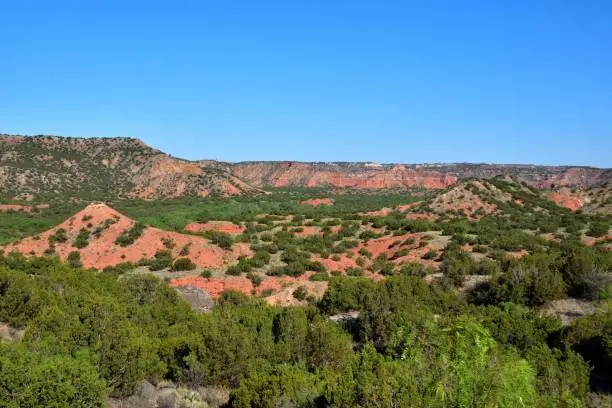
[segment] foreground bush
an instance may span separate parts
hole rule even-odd
[[[588,367],[581,356],[607,369],[609,324],[606,318],[576,325],[575,331],[561,332],[556,319],[542,318],[523,306],[507,305],[473,306],[451,291],[428,285],[420,278],[406,274],[375,283],[359,277],[332,278],[325,296],[317,307],[277,308],[235,292],[223,292],[211,314],[196,314],[171,287],[151,275],[103,273],[69,267],[52,258],[25,258],[15,255],[0,258],[0,320],[27,329],[22,341],[0,347],[0,407],[102,407],[108,395],[118,397],[131,395],[145,378],[155,383],[166,379],[189,387],[214,386],[231,388],[232,407],[318,406],[345,407],[405,406],[418,407],[470,407],[485,406],[516,407],[581,406],[588,388]],[[359,317],[350,324],[335,324],[326,315],[351,310],[359,310]],[[594,338],[599,348],[585,350]],[[553,338],[559,339],[557,344],[547,344]]]

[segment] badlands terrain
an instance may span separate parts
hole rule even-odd
[[[167,155],[135,139],[85,139],[44,136],[32,137],[1,135],[0,146],[0,327],[6,347],[0,357],[17,374],[20,364],[37,368],[31,375],[45,382],[45,367],[65,367],[66,378],[56,381],[67,406],[278,407],[283,406],[605,406],[610,403],[612,356],[609,340],[612,330],[609,300],[612,296],[612,170],[584,167],[472,164],[409,164],[186,161]],[[91,403],[84,403],[70,383],[77,378]],[[9,389],[25,387],[13,373]],[[465,405],[462,398],[469,394],[478,403]],[[16,406],[28,406],[29,393]]]

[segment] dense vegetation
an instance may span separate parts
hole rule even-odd
[[[109,397],[123,398],[133,394],[145,378],[155,385],[166,380],[193,389],[204,386],[230,389],[230,407],[582,407],[594,398],[609,404],[612,390],[612,254],[605,236],[610,228],[610,216],[573,213],[551,203],[534,190],[503,179],[493,179],[491,185],[515,199],[503,201],[493,188],[473,192],[499,211],[468,214],[458,210],[439,213],[437,219],[411,219],[396,209],[375,216],[364,212],[420,201],[412,212],[432,213],[434,194],[407,195],[399,192],[334,194],[326,190],[283,189],[266,196],[225,199],[116,202],[113,207],[138,221],[117,238],[116,245],[130,246],[148,225],[181,232],[188,223],[222,219],[239,223],[246,229],[240,236],[210,231],[201,234],[223,249],[231,249],[236,242],[248,243],[253,252],[221,271],[201,270],[188,258],[190,246],[178,248],[172,239],[162,239],[163,248],[137,264],[153,271],[190,272],[208,279],[219,274],[244,275],[257,287],[268,276],[298,276],[311,271],[311,281],[329,281],[324,297],[318,301],[301,285],[291,294],[306,306],[287,308],[271,307],[259,297],[247,297],[235,292],[223,292],[210,313],[198,314],[165,282],[149,275],[130,272],[136,265],[124,263],[100,272],[82,269],[80,253],[101,231],[82,230],[70,237],[61,228],[49,236],[49,248],[67,242],[72,246],[65,265],[52,256],[28,259],[16,254],[0,255],[0,322],[24,330],[23,338],[0,346],[0,407],[104,407]],[[34,214],[0,213],[0,243],[40,232],[72,214],[71,207],[58,205]],[[593,306],[594,313],[565,324],[540,308],[569,297]],[[371,253],[356,246],[382,236],[390,237],[392,255]],[[326,269],[321,260],[339,260],[341,256],[353,258],[357,266],[343,273]],[[439,270],[416,262],[397,264],[393,261],[421,247],[420,262],[437,263]],[[314,207],[299,202],[316,196],[334,198],[335,205]],[[385,276],[378,283],[364,278],[367,272]],[[305,227],[316,227],[320,234],[300,236]],[[441,248],[422,248],[434,239],[444,243]],[[597,238],[589,248],[581,243],[585,237]]]
[[[438,285],[428,285],[419,278],[401,275],[376,283],[360,278],[333,278],[325,296],[318,304],[302,308],[274,308],[257,299],[226,291],[211,314],[198,315],[164,283],[149,275],[122,276],[68,267],[51,258],[26,258],[14,254],[0,258],[0,320],[26,330],[22,341],[0,347],[0,405],[10,407],[38,407],[59,406],[82,407],[105,406],[107,396],[129,396],[144,378],[154,382],[164,379],[191,386],[211,385],[231,388],[232,407],[274,407],[283,401],[293,401],[297,406],[364,407],[393,406],[438,407],[518,407],[581,406],[589,389],[589,365],[593,366],[599,382],[607,377],[612,360],[609,338],[612,326],[612,312],[607,308],[564,329],[556,318],[546,318],[502,296],[497,304],[475,305]],[[327,319],[330,314],[359,309],[359,319],[341,325]]]
[[[180,231],[191,221],[205,222],[211,220],[225,220],[234,222],[253,221],[259,214],[288,215],[300,215],[307,218],[318,217],[347,217],[365,211],[377,210],[383,207],[407,203],[420,200],[406,191],[388,191],[377,194],[358,192],[347,192],[341,195],[335,194],[327,189],[305,189],[273,189],[271,194],[263,196],[247,196],[228,199],[217,198],[204,201],[197,199],[190,200],[154,201],[120,201],[114,204],[114,208],[127,215],[155,227]],[[321,206],[315,207],[298,203],[309,198],[327,196],[334,198],[334,206]]]
[[[84,206],[66,204],[59,202],[55,202],[47,209],[36,209],[31,213],[19,211],[10,211],[4,212],[0,211],[0,245],[19,240],[27,236],[31,236],[51,228],[68,218]]]

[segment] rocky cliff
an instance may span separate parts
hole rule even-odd
[[[503,164],[484,164],[456,163],[455,164],[423,165],[418,167],[426,170],[437,171],[455,176],[461,179],[470,178],[490,178],[501,175],[511,176],[534,187],[545,189],[552,189],[560,187],[573,187],[582,188],[597,187],[607,184],[612,184],[612,169],[605,169],[590,167],[523,165]]]
[[[302,186],[307,187],[325,187],[375,189],[405,187],[445,188],[457,181],[457,177],[437,171],[431,171],[408,167],[403,165],[381,165],[350,163],[308,163],[286,162],[251,162],[247,163],[239,163],[232,166],[233,173],[250,184],[262,187],[268,186],[275,187]]]

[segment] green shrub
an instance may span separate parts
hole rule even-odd
[[[141,261],[141,265],[148,266],[151,271],[157,271],[172,267],[173,261],[171,252],[168,250],[160,250],[155,253],[154,258],[150,260]]]
[[[166,249],[171,250],[176,246],[175,241],[170,238],[162,238],[161,240],[163,244]]]
[[[85,229],[81,229],[78,234],[73,245],[79,249],[81,249],[87,246],[89,242],[88,242],[90,235],[90,234],[89,230]]]
[[[321,271],[323,272],[318,272],[310,276],[309,279],[311,281],[327,281],[329,280],[329,276],[327,272],[325,271]]]
[[[605,236],[608,232],[610,228],[610,224],[606,222],[592,222],[587,232],[586,231],[586,235],[593,237],[600,237]]]
[[[258,274],[255,274],[250,272],[247,274],[247,278],[250,279],[254,287],[258,287],[262,282],[263,281],[263,277]]]
[[[222,248],[228,250],[232,248],[233,242],[231,235],[222,232],[214,231],[206,231],[205,236],[214,244]]]
[[[188,271],[192,270],[196,268],[196,265],[188,258],[179,258],[174,261],[174,262],[171,269],[173,271]]]
[[[300,286],[294,290],[293,293],[293,297],[298,300],[300,301],[304,301],[308,295],[308,293],[305,287],[304,286]]]
[[[191,243],[189,243],[187,244],[181,248],[180,253],[179,251],[179,256],[184,257],[189,255],[190,251],[190,249]]]
[[[78,268],[82,267],[81,257],[80,256],[80,252],[76,251],[71,251],[73,252],[70,252],[67,258],[67,262],[70,267],[73,268]]]
[[[48,241],[50,246],[52,245],[50,244],[61,243],[66,242],[68,239],[66,231],[64,228],[58,228],[53,234],[49,236]]]
[[[120,275],[135,269],[135,265],[130,262],[123,262],[112,266],[108,266],[103,269],[104,274],[105,273],[115,273]]]
[[[437,251],[432,249],[429,249],[422,257],[422,259],[431,260],[435,259],[437,256]]]
[[[346,272],[348,276],[356,277],[360,277],[364,275],[364,273],[362,269],[360,268],[349,268]]]
[[[136,222],[132,227],[124,231],[114,242],[117,246],[118,245],[122,247],[126,247],[132,244],[135,240],[141,236],[144,230],[144,224],[140,223],[141,222]]]
[[[238,265],[230,265],[226,270],[225,274],[227,275],[234,276],[238,276],[242,274],[243,272]]]

